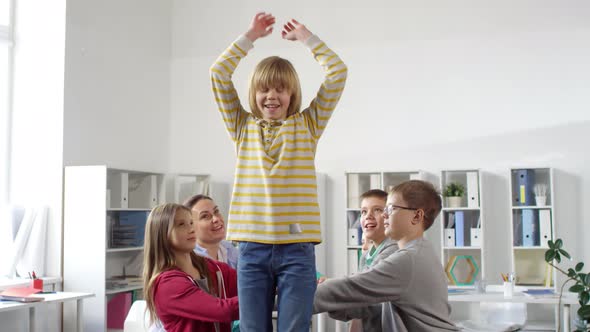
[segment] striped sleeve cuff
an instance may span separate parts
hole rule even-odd
[[[250,40],[244,35],[240,35],[235,41],[234,43],[244,51],[247,53],[249,51],[254,47],[253,42]]]
[[[322,42],[317,35],[313,35],[307,39],[304,43],[305,46],[311,50],[321,43]]]

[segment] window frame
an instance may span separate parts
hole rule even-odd
[[[11,125],[12,115],[14,74],[14,43],[15,45],[14,30],[16,0],[10,0],[7,2],[8,8],[8,25],[0,25],[0,47],[7,47],[6,77],[5,80],[6,91],[4,91],[6,97],[5,102],[0,109],[0,131],[4,134],[0,134],[0,168],[0,209],[8,204],[9,200],[10,187],[11,151],[11,137],[12,129]]]

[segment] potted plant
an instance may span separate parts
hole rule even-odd
[[[580,331],[581,332],[589,331],[588,324],[590,321],[590,273],[585,273],[581,272],[584,266],[583,262],[577,263],[574,268],[570,268],[566,271],[557,266],[561,261],[562,256],[571,260],[569,253],[563,249],[563,242],[560,238],[554,242],[550,240],[548,242],[549,249],[545,253],[545,261],[555,269],[568,277],[568,278],[563,284],[561,288],[559,300],[561,306],[561,298],[563,294],[563,290],[567,283],[571,281],[576,283],[568,289],[571,292],[577,293],[580,306],[577,312],[578,317],[578,321],[576,325],[576,332]]]
[[[446,197],[448,207],[461,207],[461,200],[465,193],[465,187],[461,183],[455,182],[451,182],[444,188],[443,196]]]

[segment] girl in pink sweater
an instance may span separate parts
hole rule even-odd
[[[196,236],[190,209],[178,204],[165,204],[154,208],[151,212],[146,225],[144,256],[144,295],[152,323],[159,320],[167,332],[183,331],[214,332],[229,332],[231,328],[231,321],[238,319],[237,277],[235,271],[225,264],[196,255],[193,251],[196,243]]]

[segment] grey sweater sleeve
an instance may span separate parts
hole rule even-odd
[[[330,279],[319,285],[316,292],[314,302],[314,313],[330,311],[330,312],[362,307],[373,304],[398,300],[406,290],[409,283],[413,279],[412,272],[413,258],[406,250],[400,250],[384,259],[367,271],[355,274],[349,277]]]

